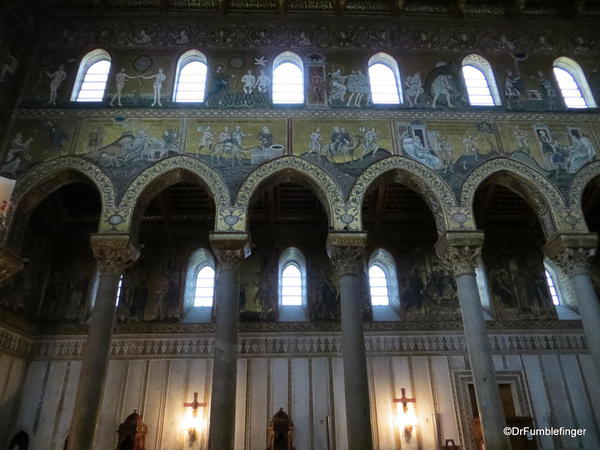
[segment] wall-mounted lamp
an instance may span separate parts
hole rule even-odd
[[[198,407],[205,407],[206,403],[198,402],[198,393],[194,391],[194,398],[192,402],[184,402],[183,406],[187,408],[191,408],[191,410],[186,410],[187,412],[185,417],[183,421],[183,429],[187,432],[188,440],[188,445],[191,446],[198,438],[198,434],[202,428],[202,422],[200,417],[198,417]]]
[[[402,411],[398,413],[398,425],[400,429],[404,431],[404,438],[407,442],[411,440],[414,427],[417,425],[417,418],[414,412],[414,408],[409,408],[409,403],[416,404],[416,400],[414,397],[410,398],[406,397],[405,388],[401,388],[402,397],[393,399],[393,403],[402,403]]]

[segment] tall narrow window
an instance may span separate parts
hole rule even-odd
[[[560,300],[557,288],[552,275],[546,268],[545,272],[546,280],[552,301],[555,306],[561,305],[560,304]]]
[[[369,78],[372,101],[375,104],[400,104],[402,95],[400,75],[397,62],[393,57],[385,53],[377,53],[369,59]]]
[[[183,294],[183,308],[182,321],[194,323],[201,322],[208,322],[212,320],[215,291],[215,262],[211,253],[207,249],[201,248],[194,251],[190,256],[186,272],[185,282]]]
[[[85,55],[80,64],[76,80],[71,98],[72,101],[83,102],[99,102],[103,100],[105,90],[111,65],[111,59],[109,54],[104,50],[100,49],[96,49]]]
[[[213,306],[214,291],[215,273],[214,269],[210,266],[205,266],[197,272],[193,305],[196,307],[209,307]]]
[[[501,104],[499,93],[492,68],[488,61],[475,53],[464,58],[462,64],[462,72],[467,91],[470,104],[474,106],[492,106]]]
[[[204,101],[207,72],[207,61],[205,55],[196,50],[191,50],[182,54],[178,61],[173,101],[178,102],[199,103]]]
[[[562,95],[565,105],[569,108],[575,108],[580,109],[596,107],[596,103],[594,99],[581,66],[572,59],[565,57],[561,57],[554,61],[553,68],[554,74]]]
[[[284,268],[282,273],[281,282],[282,283],[281,290],[282,291],[281,302],[282,306],[298,306],[302,305],[302,277],[300,269],[295,263],[288,263]]]
[[[123,281],[123,275],[121,274],[119,279],[117,291],[115,299],[115,305],[119,305],[121,295],[122,291]]]
[[[290,247],[282,252],[279,261],[279,275],[278,279],[279,289],[278,314],[278,320],[283,321],[303,321],[308,319],[307,292],[307,272],[305,259],[301,251],[295,247]]]
[[[277,56],[273,63],[273,71],[272,100],[274,104],[300,104],[304,103],[304,81],[303,64],[301,58],[293,52],[284,52]]]
[[[373,306],[385,306],[389,305],[389,294],[387,278],[384,270],[378,265],[372,265],[369,269],[369,279],[371,302]]]

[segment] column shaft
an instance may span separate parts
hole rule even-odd
[[[116,306],[115,301],[120,275],[113,273],[100,273],[98,290],[92,315],[82,363],[68,443],[68,450],[87,450],[92,448],[93,441],[106,375]]]
[[[340,277],[343,361],[347,425],[349,450],[363,450],[372,448],[372,438],[367,370],[363,330],[363,321],[358,277],[356,273],[350,274],[346,273]]]
[[[496,379],[494,366],[482,307],[480,301],[475,273],[463,273],[455,276],[462,315],[465,338],[472,372],[479,414],[481,420],[486,450],[510,450],[510,445],[507,439],[503,434],[503,429],[506,425]]]
[[[598,375],[600,375],[600,304],[588,271],[571,275],[572,282],[586,336],[588,347],[596,366]]]
[[[217,279],[216,322],[216,328],[214,344],[214,354],[211,401],[209,440],[209,450],[230,450],[234,449],[236,392],[237,364],[238,353],[237,346],[238,337],[239,281],[239,269],[231,267],[219,271]]]

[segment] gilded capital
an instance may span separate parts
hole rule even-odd
[[[595,254],[598,241],[598,236],[594,233],[563,233],[555,235],[548,240],[543,249],[546,256],[550,259],[570,276],[589,272],[589,261]]]
[[[358,274],[363,270],[365,262],[365,255],[364,255],[367,236],[366,233],[358,232],[349,233],[347,232],[332,232],[328,234],[327,243],[327,249],[328,255],[333,265],[339,276],[350,274]]]
[[[24,266],[24,261],[12,252],[4,248],[0,248],[0,283],[1,283],[9,279],[22,270]]]
[[[113,234],[93,234],[91,237],[91,242],[93,253],[98,262],[99,271],[103,273],[122,274],[126,268],[133,264],[139,256],[139,248],[133,245],[130,239],[129,235]]]
[[[235,269],[246,258],[251,254],[249,235],[246,233],[211,233],[210,238],[211,247],[215,256],[219,270],[228,270]]]
[[[474,273],[481,255],[481,251],[484,238],[483,232],[477,231],[463,231],[459,232],[446,232],[438,241],[435,246],[436,252],[445,266],[456,276],[465,274]]]

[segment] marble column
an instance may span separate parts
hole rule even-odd
[[[0,284],[7,280],[11,278],[22,270],[24,266],[24,262],[16,253],[9,250],[5,248],[0,248]]]
[[[372,437],[366,355],[363,331],[363,320],[359,281],[359,277],[364,275],[364,248],[366,241],[366,233],[339,233],[331,232],[328,237],[327,248],[329,256],[338,275],[340,280],[342,335],[342,346],[347,427],[348,433],[348,450],[361,450],[373,448]]]
[[[209,434],[208,438],[210,450],[233,450],[235,433],[236,381],[237,377],[239,302],[239,265],[250,253],[249,241],[246,233],[213,233],[210,237],[212,249],[217,261],[216,292],[215,300],[216,314],[216,328],[215,332]]]
[[[92,235],[91,240],[93,252],[98,262],[99,282],[85,346],[79,380],[68,438],[68,450],[88,450],[92,448],[97,419],[101,403],[109,360],[109,354],[116,307],[116,296],[118,288],[119,278],[126,268],[135,262],[139,255],[138,249],[132,245],[128,235],[105,235],[98,234]]]
[[[567,273],[571,280],[587,341],[588,348],[595,363],[598,375],[600,379],[600,303],[591,280],[589,260],[594,256],[598,242],[597,234],[589,233],[569,234],[565,233],[556,235],[549,239],[544,248],[544,254]]]
[[[456,281],[466,344],[473,378],[479,415],[481,422],[486,450],[510,450],[508,438],[503,435],[503,429],[506,425],[500,396],[498,388],[490,344],[476,280],[475,270],[480,254],[483,241],[483,232],[446,232],[440,239],[436,245],[436,250],[439,256],[452,271]]]

